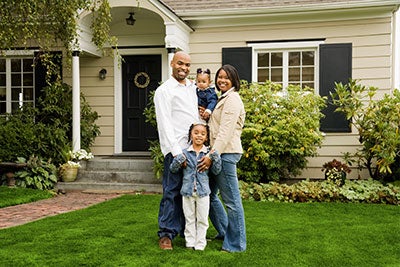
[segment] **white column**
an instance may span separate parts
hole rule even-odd
[[[176,50],[176,48],[174,48],[170,47],[172,48],[167,48],[168,56],[168,78],[171,77],[172,73],[172,67],[171,69],[170,64],[172,60]]]
[[[72,60],[72,141],[73,151],[78,151],[81,147],[81,143],[80,120],[80,78],[79,51],[73,51]]]

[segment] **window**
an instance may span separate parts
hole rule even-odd
[[[20,108],[24,105],[34,105],[35,93],[34,87],[35,83],[34,77],[33,56],[29,57],[14,57],[0,58],[0,114],[8,113],[12,113]]]
[[[288,42],[284,43],[265,43],[249,44],[253,49],[253,76],[251,80],[262,83],[268,80],[280,84],[285,88],[289,85],[298,85],[302,87],[310,87],[317,90],[318,84],[318,47],[321,42]]]

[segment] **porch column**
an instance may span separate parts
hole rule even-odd
[[[176,49],[175,47],[169,47],[167,48],[168,56],[168,78],[171,77],[172,73],[172,69],[169,65],[171,62],[175,53]]]
[[[81,147],[81,142],[80,121],[80,72],[79,57],[80,51],[73,51],[72,56],[72,147],[73,151],[78,151]]]

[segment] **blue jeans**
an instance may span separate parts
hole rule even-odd
[[[246,250],[246,229],[245,224],[244,211],[241,199],[238,182],[236,165],[241,158],[241,154],[226,153],[221,155],[222,163],[222,170],[220,174],[211,178],[210,179],[211,194],[210,195],[210,220],[217,231],[219,236],[224,238],[222,249],[231,252],[237,252]],[[220,191],[221,197],[226,207],[226,211],[218,196],[218,190]]]
[[[163,191],[163,195],[160,203],[158,219],[159,227],[158,235],[160,239],[161,238],[166,236],[173,240],[178,234],[183,233],[185,222],[182,207],[182,197],[180,194],[180,190],[182,186],[182,179],[183,175],[181,171],[175,174],[170,172],[170,165],[173,161],[173,157],[171,153],[170,153],[165,156],[164,161],[164,171],[162,181]]]

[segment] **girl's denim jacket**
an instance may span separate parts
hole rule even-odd
[[[182,164],[186,159],[187,163],[186,168],[183,168],[183,182],[182,187],[180,192],[182,196],[193,196],[193,193],[196,192],[200,198],[210,194],[209,179],[208,174],[210,170],[214,175],[220,174],[222,167],[221,158],[217,151],[215,151],[209,154],[210,159],[212,160],[212,164],[210,169],[200,173],[197,169],[198,160],[199,160],[208,153],[207,146],[203,146],[203,147],[198,155],[196,157],[196,151],[194,151],[192,145],[188,149],[184,149],[182,154],[177,155],[173,160],[170,166],[170,170],[172,173],[176,173],[182,168]]]

